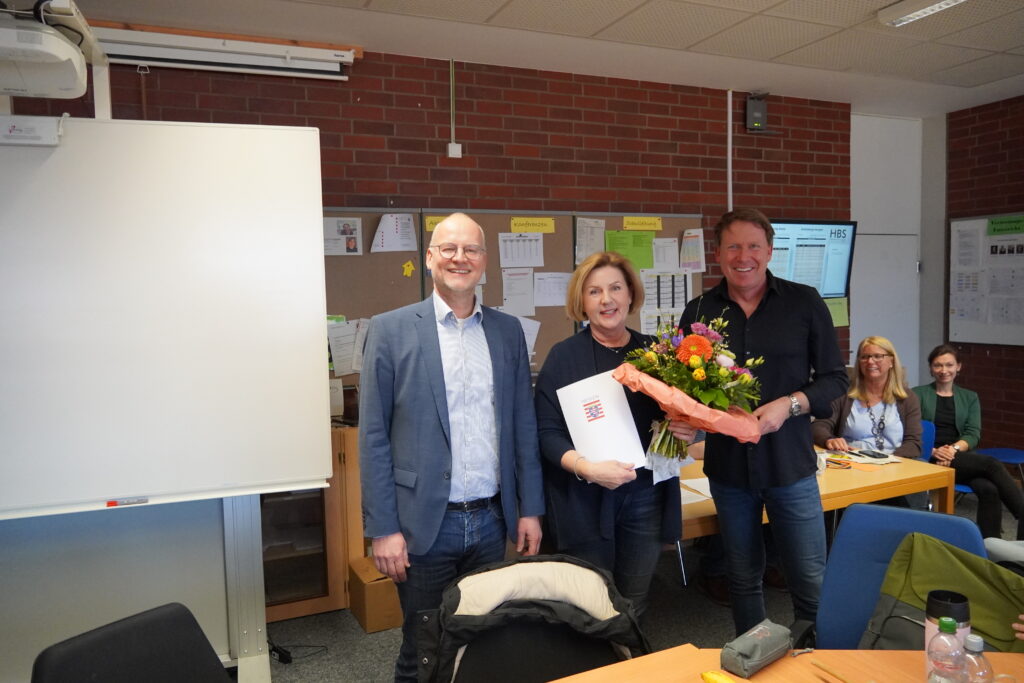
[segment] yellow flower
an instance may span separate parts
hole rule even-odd
[[[652,351],[647,351],[644,355],[645,360],[652,364],[656,365],[658,362],[658,357],[656,353]]]
[[[702,358],[698,355],[691,355],[688,361],[688,365],[692,368],[700,368],[702,364]]]
[[[707,377],[703,368],[696,368],[693,372],[693,376],[695,380],[699,381],[703,381]]]
[[[724,378],[728,377],[731,373],[731,371],[727,368],[723,367],[721,368],[720,368],[718,372],[719,376]]]
[[[743,384],[748,384],[753,380],[752,375],[744,373],[739,376],[739,381]]]

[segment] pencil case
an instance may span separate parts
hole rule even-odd
[[[791,648],[791,633],[788,628],[766,619],[722,647],[720,665],[722,669],[748,679],[755,673],[782,656]]]

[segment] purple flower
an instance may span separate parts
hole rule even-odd
[[[707,337],[710,330],[706,325],[700,322],[695,322],[691,324],[691,333]]]
[[[673,347],[678,347],[684,336],[680,335],[676,335],[671,338],[671,342]]]
[[[716,331],[712,329],[706,328],[706,331],[703,336],[707,338],[713,343],[718,343],[723,341],[724,337]]]

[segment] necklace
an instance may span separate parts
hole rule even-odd
[[[604,343],[598,340],[597,337],[591,334],[593,341],[608,350],[618,355],[628,346],[632,337],[627,330],[625,333],[625,340],[620,346],[612,346]]]
[[[874,438],[876,449],[881,450],[884,448],[885,412],[885,403],[880,401],[880,415],[876,418],[870,407],[867,407],[867,412],[872,424],[871,433]]]

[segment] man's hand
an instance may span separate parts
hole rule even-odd
[[[757,418],[761,435],[775,432],[779,429],[789,416],[791,402],[788,396],[783,396],[759,407],[753,411],[753,415]]]
[[[518,520],[517,531],[517,552],[525,556],[536,555],[539,551],[542,534],[540,520],[539,516],[532,516],[530,517],[522,517]]]
[[[378,571],[388,576],[397,583],[404,582],[406,578],[406,570],[410,565],[408,558],[407,547],[404,536],[400,531],[394,534],[372,539],[372,550],[374,562]]]
[[[697,431],[695,427],[684,421],[680,420],[670,420],[668,428],[674,437],[689,444],[692,443]]]

